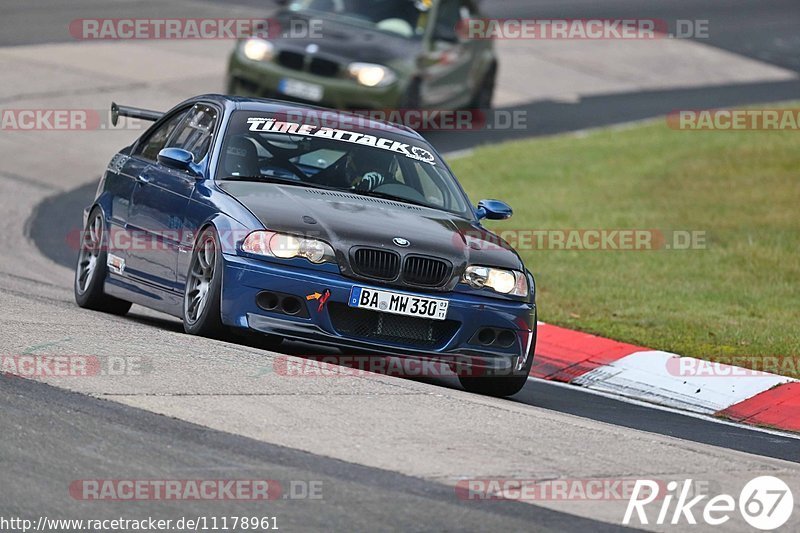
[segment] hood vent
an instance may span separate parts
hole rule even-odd
[[[395,207],[403,208],[414,211],[423,211],[421,207],[383,199],[360,195],[351,194],[343,192],[323,190],[321,189],[307,189],[306,192],[314,195],[336,197],[356,201],[363,201]]]

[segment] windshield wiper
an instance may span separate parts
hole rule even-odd
[[[227,176],[220,181],[238,181],[261,182],[303,187],[328,190],[339,190],[333,187],[287,178],[282,178],[281,177],[263,176]]]

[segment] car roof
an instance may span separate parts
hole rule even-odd
[[[378,120],[359,114],[312,105],[273,99],[233,96],[217,94],[207,94],[192,98],[186,102],[203,101],[213,101],[232,110],[239,110],[272,113],[307,113],[311,112],[331,114],[337,117],[341,117],[343,123],[354,122],[360,124],[362,128],[378,130],[398,135],[405,136],[425,141],[423,137],[413,129],[403,125],[386,121]]]

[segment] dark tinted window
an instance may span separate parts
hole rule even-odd
[[[144,158],[156,162],[158,154],[165,146],[167,141],[180,121],[182,120],[186,113],[185,110],[177,113],[153,132],[137,148],[134,155],[138,155]]]
[[[346,22],[375,29],[408,38],[422,37],[428,24],[428,16],[430,9],[430,4],[421,0],[417,2],[409,0],[295,0],[288,5],[291,11],[305,11],[328,14]]]
[[[437,36],[445,37],[454,40],[456,36],[457,27],[461,19],[461,10],[463,3],[459,0],[444,0],[440,5],[436,21],[435,32]]]
[[[167,147],[174,148],[180,148],[188,151],[193,154],[195,163],[201,161],[208,153],[217,119],[217,112],[214,108],[201,104],[196,104],[188,113],[169,142]]]
[[[424,140],[384,129],[377,123],[370,127],[353,123],[351,119],[342,119],[342,128],[321,126],[312,115],[285,121],[283,116],[251,111],[238,111],[233,114],[225,134],[217,175],[219,179],[276,182],[289,185],[341,190],[360,195],[377,197],[439,209],[471,217],[469,203],[444,163]]]
[[[472,8],[471,3],[465,0],[443,0],[439,8],[435,26],[435,38],[454,42],[458,41],[458,30],[461,24],[474,16],[474,11]]]

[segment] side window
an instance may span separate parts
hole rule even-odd
[[[151,133],[147,139],[139,145],[133,155],[141,156],[143,158],[152,161],[156,161],[158,153],[165,147],[167,141],[179,123],[186,114],[185,110],[177,113],[170,119]]]
[[[434,32],[434,36],[440,40],[454,42],[458,42],[457,30],[462,18],[462,8],[463,4],[462,0],[442,0],[438,10]]]
[[[212,107],[202,104],[196,104],[188,113],[170,140],[167,146],[171,148],[180,148],[188,151],[193,154],[195,163],[201,161],[209,151],[217,119],[217,111]]]
[[[460,17],[462,21],[465,21],[476,17],[477,15],[476,11],[472,3],[468,0],[462,0],[460,10]]]

